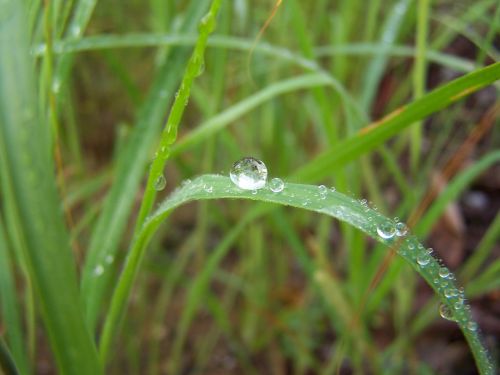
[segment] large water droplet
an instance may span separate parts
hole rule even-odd
[[[277,193],[283,191],[284,187],[284,183],[282,179],[278,178],[274,178],[270,181],[269,186],[270,190],[275,193]]]
[[[453,311],[445,304],[441,304],[439,307],[439,313],[442,318],[449,320],[454,321],[453,315]]]
[[[166,185],[166,180],[164,176],[163,175],[159,175],[161,176],[158,176],[154,184],[154,188],[156,191],[160,191],[164,189]]]
[[[255,190],[263,188],[266,184],[268,171],[267,168],[263,162],[252,157],[246,157],[234,163],[230,172],[230,177],[233,183],[243,190]]]
[[[390,239],[394,237],[396,233],[396,229],[394,225],[391,221],[385,221],[377,227],[377,233],[381,238],[386,239]]]

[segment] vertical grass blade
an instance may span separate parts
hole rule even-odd
[[[71,252],[69,238],[61,213],[61,206],[55,181],[54,164],[52,159],[50,130],[43,121],[39,121],[37,114],[36,88],[32,60],[30,56],[24,3],[16,0],[6,0],[0,6],[0,171],[3,184],[10,184],[16,216],[26,248],[30,276],[39,298],[43,320],[61,374],[97,374],[101,372],[95,347],[84,323],[74,263]]]
[[[12,355],[16,360],[16,362],[21,369],[23,374],[29,373],[29,366],[24,343],[22,326],[21,321],[21,314],[19,310],[18,302],[16,296],[16,290],[13,272],[13,265],[8,247],[6,233],[3,222],[2,217],[0,217],[0,313],[3,318],[3,322],[6,328],[6,338],[12,351]]]
[[[90,329],[94,331],[104,298],[109,287],[113,273],[110,267],[105,267],[103,272],[98,278],[95,274],[94,269],[107,263],[106,259],[114,258],[125,230],[134,201],[130,198],[136,195],[146,167],[150,157],[150,151],[157,141],[158,134],[161,130],[162,122],[168,104],[179,81],[179,75],[185,62],[185,51],[181,49],[174,49],[171,56],[164,61],[155,78],[153,86],[139,112],[136,125],[130,135],[116,166],[113,186],[108,194],[103,210],[93,231],[82,277],[82,292],[85,304],[86,319]],[[190,8],[186,10],[185,17],[184,32],[192,29],[205,10],[208,0],[192,2]]]

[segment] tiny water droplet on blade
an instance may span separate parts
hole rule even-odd
[[[319,185],[318,188],[319,194],[321,199],[326,199],[326,196],[328,192],[328,188],[324,185]]]
[[[99,277],[97,276],[101,276],[104,272],[104,267],[100,264],[95,267],[93,272],[94,276]]]
[[[408,232],[408,228],[405,223],[401,222],[397,222],[395,225],[396,230],[396,234],[398,237],[402,237],[406,235]]]
[[[445,304],[441,303],[439,307],[439,313],[441,317],[447,320],[454,321],[453,315],[453,311]]]
[[[386,221],[378,226],[377,227],[377,234],[383,239],[391,239],[395,236],[396,232],[396,229],[394,225],[391,221]]]
[[[441,267],[439,270],[439,276],[442,278],[446,278],[450,275],[450,271],[445,267]]]
[[[274,178],[270,181],[269,186],[270,190],[275,193],[279,193],[279,192],[283,191],[284,187],[284,183],[282,179],[278,178]]]
[[[204,184],[203,188],[205,192],[210,193],[214,192],[213,191],[213,186],[206,184]]]
[[[161,176],[158,176],[154,184],[154,187],[156,191],[160,191],[164,189],[166,185],[166,180],[164,176],[163,175],[159,175]]]
[[[257,190],[262,188],[266,185],[268,172],[265,164],[261,161],[252,157],[246,157],[239,160],[233,164],[230,173],[230,177],[233,183],[241,189],[246,190]]]

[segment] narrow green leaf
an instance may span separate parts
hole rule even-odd
[[[68,235],[62,217],[53,164],[50,132],[47,126],[37,118],[36,88],[32,60],[29,50],[24,2],[8,0],[1,3],[0,30],[0,169],[3,189],[9,183],[17,216],[11,219],[18,222],[26,249],[30,276],[39,298],[42,315],[50,341],[60,372],[66,374],[97,374],[101,372],[95,346],[84,323],[77,283],[75,264],[73,259]]]
[[[211,199],[246,199],[300,208],[331,216],[349,224],[381,243],[389,247],[405,260],[412,268],[422,276],[433,289],[443,305],[451,311],[451,317],[459,326],[467,340],[472,351],[481,374],[494,374],[494,367],[478,336],[477,325],[473,322],[469,307],[464,302],[463,292],[456,286],[453,277],[440,275],[441,265],[419,242],[416,236],[405,234],[402,230],[398,238],[395,222],[364,204],[338,192],[330,190],[323,191],[319,186],[287,183],[283,191],[279,193],[273,192],[267,187],[254,192],[239,189],[228,177],[215,175],[205,175],[195,179],[177,190],[149,217],[135,241],[133,247],[144,248],[163,220],[177,207],[191,201]],[[118,286],[118,291],[129,288],[126,276]],[[112,310],[125,308],[117,298],[113,303]],[[131,255],[139,252],[132,248]]]

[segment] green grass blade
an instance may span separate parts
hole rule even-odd
[[[388,52],[391,45],[395,43],[400,27],[411,1],[409,0],[398,0],[391,10],[390,14],[383,27],[382,34],[380,39],[382,46],[377,55],[371,62],[365,71],[363,87],[363,91],[360,99],[362,108],[368,112],[375,96],[377,89],[379,83],[388,60]]]
[[[211,4],[209,11],[201,20],[199,26],[199,37],[192,54],[187,64],[180,88],[178,90],[164,129],[151,166],[139,214],[136,223],[135,236],[152,208],[157,192],[165,187],[164,167],[171,153],[171,146],[177,138],[177,130],[189,98],[192,84],[195,78],[201,74],[204,67],[204,55],[208,36],[214,31],[221,0],[214,0]],[[113,295],[113,301],[119,301],[111,306],[111,310],[106,319],[103,335],[100,344],[100,353],[103,364],[107,361],[112,341],[120,323],[121,311],[113,307],[119,305],[125,305],[128,300],[132,286],[144,253],[139,246],[139,251],[128,254],[120,280],[124,280],[125,287]],[[157,186],[159,179],[164,179],[160,190]]]
[[[134,201],[130,197],[136,196],[147,165],[150,160],[150,151],[154,146],[161,128],[167,106],[179,81],[179,74],[183,69],[185,61],[185,51],[177,49],[171,52],[173,57],[165,60],[154,80],[154,84],[139,112],[137,123],[129,136],[128,140],[117,161],[114,182],[108,195],[102,212],[92,234],[82,276],[82,292],[85,304],[87,322],[91,330],[95,329],[102,303],[110,285],[113,272],[110,272],[109,260],[114,259],[125,230]],[[202,2],[193,2],[185,15],[186,23],[182,26],[188,31],[195,27],[197,21],[205,10],[208,0]],[[104,269],[102,274],[96,278],[96,270]]]
[[[394,230],[394,222],[367,206],[349,197],[334,191],[321,193],[318,186],[287,183],[284,190],[277,194],[266,188],[254,192],[241,190],[232,183],[228,177],[215,175],[206,175],[195,179],[174,192],[145,223],[133,246],[143,248],[164,219],[169,216],[172,210],[181,205],[194,200],[211,199],[247,199],[301,208],[330,216],[347,223],[387,246],[392,248],[417,272],[428,282],[440,299],[453,313],[453,318],[458,324],[468,342],[481,374],[494,374],[494,369],[488,355],[481,342],[471,316],[470,309],[463,302],[464,295],[456,286],[452,277],[440,277],[439,272],[441,266],[437,260],[420,244],[415,236],[411,235],[400,237],[393,236],[389,239],[385,239],[379,235],[381,226],[389,226]],[[118,286],[118,291],[130,288],[128,278],[123,278]],[[125,308],[119,299],[113,301],[112,310]],[[445,290],[448,296],[452,290],[457,297],[446,297]],[[133,249],[130,254],[137,254]]]
[[[20,374],[16,366],[16,364],[7,347],[2,337],[0,335],[0,370],[6,375],[16,375]]]
[[[12,271],[14,267],[8,247],[6,233],[2,219],[0,216],[0,309],[1,315],[3,318],[3,322],[6,328],[6,337],[12,352],[12,356],[16,358],[16,362],[21,369],[21,373],[25,374],[29,374],[29,364],[23,337],[23,333],[21,320],[21,316],[16,295],[15,279]]]
[[[485,156],[470,167],[465,170],[455,177],[445,189],[433,203],[433,204],[415,227],[415,232],[419,235],[424,235],[428,234],[430,230],[435,223],[441,216],[449,203],[455,200],[466,188],[468,186],[483,172],[494,164],[500,162],[500,151],[495,151]]]
[[[317,180],[331,174],[333,170],[341,167],[353,160],[375,148],[413,123],[447,107],[462,98],[500,79],[500,63],[495,63],[454,80],[436,89],[417,100],[396,110],[380,120],[363,129],[356,135],[337,144],[335,148],[330,149],[317,156],[311,163],[297,171],[292,177],[297,181],[306,181]]]
[[[52,159],[50,130],[43,122],[38,122],[37,111],[36,88],[32,60],[30,56],[24,3],[13,0],[1,3],[0,22],[0,171],[3,184],[7,183],[11,186],[16,214],[15,220],[19,223],[26,246],[30,277],[39,297],[42,315],[50,341],[60,372],[66,374],[97,374],[101,372],[96,350],[84,323],[74,261],[72,256],[68,234],[63,221]]]

